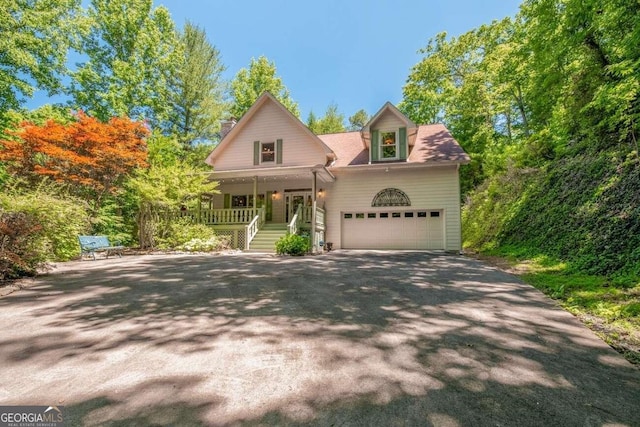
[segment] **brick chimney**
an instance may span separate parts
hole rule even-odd
[[[220,139],[222,140],[231,130],[235,125],[237,122],[235,118],[234,117],[230,117],[230,118],[226,120],[222,120],[221,122]]]

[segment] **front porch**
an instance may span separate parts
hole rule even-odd
[[[233,247],[241,249],[252,249],[251,244],[257,233],[268,223],[273,230],[279,228],[293,234],[302,231],[308,232],[311,239],[311,245],[314,252],[321,250],[326,228],[324,204],[324,188],[335,181],[335,177],[322,165],[281,167],[265,167],[243,170],[213,171],[211,179],[219,183],[219,194],[212,195],[206,204],[200,203],[199,211],[191,213],[191,217],[198,222],[213,227],[218,234],[229,238]],[[271,245],[271,250],[275,249],[275,245]]]
[[[251,244],[258,232],[268,225],[273,226],[281,225],[283,229],[292,234],[300,232],[307,232],[311,235],[316,234],[316,244],[324,240],[325,224],[325,209],[315,206],[315,227],[316,233],[312,233],[314,218],[313,206],[297,205],[294,213],[291,217],[289,222],[283,223],[267,221],[267,209],[265,205],[255,208],[228,208],[216,209],[203,207],[202,203],[194,209],[184,209],[179,212],[179,217],[190,218],[193,222],[210,226],[215,230],[217,235],[227,237],[233,248],[246,250],[252,249]]]

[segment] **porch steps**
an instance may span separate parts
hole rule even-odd
[[[275,242],[281,237],[286,235],[287,231],[287,224],[283,223],[266,223],[257,233],[252,241],[251,240],[249,251],[269,252],[271,253],[275,252]]]

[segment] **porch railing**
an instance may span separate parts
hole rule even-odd
[[[301,205],[302,209],[300,212],[300,222],[303,223],[311,223],[312,219],[312,206],[302,206]]]
[[[205,224],[249,224],[258,214],[264,219],[264,207],[260,208],[242,208],[220,209],[201,209],[199,213],[199,222]]]
[[[302,213],[303,211],[303,206],[300,204],[297,208],[296,212],[288,225],[288,230],[289,234],[296,234],[303,217]]]
[[[260,207],[257,214],[249,224],[245,226],[245,250],[248,250],[251,242],[259,230],[265,222],[265,207]]]

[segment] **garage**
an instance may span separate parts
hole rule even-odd
[[[391,210],[372,212],[361,211],[343,212],[341,223],[342,249],[411,249],[436,250],[445,249],[444,224],[444,210]]]

